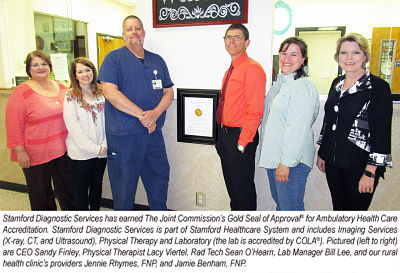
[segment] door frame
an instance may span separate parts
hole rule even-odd
[[[299,37],[300,32],[304,32],[311,31],[315,32],[320,31],[340,31],[341,35],[342,38],[346,32],[346,26],[331,26],[329,27],[296,27],[295,30],[295,36],[298,37]],[[343,72],[339,65],[338,66],[338,76],[342,75]]]
[[[112,38],[115,39],[113,38],[123,39],[123,37],[121,36],[116,36],[108,34],[101,33],[97,33],[96,31],[96,45],[97,61],[97,67],[99,70],[99,47],[98,40],[99,36],[103,36]]]

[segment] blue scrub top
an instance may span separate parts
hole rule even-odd
[[[138,58],[125,46],[112,51],[106,56],[99,71],[98,82],[102,81],[112,83],[118,86],[118,88],[126,97],[145,111],[153,109],[159,104],[163,94],[163,89],[153,89],[152,81],[156,79],[162,79],[162,88],[167,88],[173,86],[166,63],[161,56],[145,50],[144,53],[144,61]],[[105,105],[105,125],[107,134],[122,135],[148,132],[147,128],[144,128],[138,119],[123,112],[114,107],[107,99]],[[160,131],[165,122],[166,110],[157,121],[157,126],[156,130]],[[156,69],[157,75],[153,74]]]

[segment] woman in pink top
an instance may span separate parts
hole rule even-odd
[[[26,71],[30,79],[15,88],[7,103],[6,112],[7,146],[11,149],[11,160],[19,163],[24,173],[27,183],[30,202],[32,210],[57,210],[55,200],[56,196],[62,210],[75,210],[74,195],[74,178],[66,154],[66,146],[65,142],[67,133],[63,118],[63,100],[67,88],[62,84],[50,79],[50,74],[52,70],[51,60],[41,51],[33,51],[26,56]],[[52,180],[54,187],[53,191]]]

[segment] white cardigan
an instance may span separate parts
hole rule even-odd
[[[64,100],[63,116],[68,132],[66,143],[68,154],[71,159],[78,160],[85,160],[99,157],[98,155],[101,146],[107,147],[105,129],[104,106],[105,100],[103,96],[99,97],[92,101],[87,101],[87,107],[84,107],[82,103],[77,100],[77,98],[71,95],[71,88],[66,93]],[[101,157],[107,157],[105,155]]]

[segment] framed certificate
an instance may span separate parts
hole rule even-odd
[[[185,89],[177,88],[177,142],[185,142],[207,144],[215,144],[217,137],[217,124],[215,120],[216,111],[220,93],[220,90],[198,89]]]

